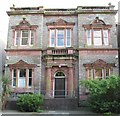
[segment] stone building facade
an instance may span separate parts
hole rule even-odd
[[[96,78],[105,78],[112,74],[118,74],[118,68],[116,65],[116,56],[118,55],[117,38],[115,19],[115,16],[117,12],[112,5],[107,6],[78,6],[77,8],[69,9],[46,9],[42,7],[25,7],[21,8],[11,7],[9,12],[7,11],[9,18],[8,37],[6,53],[8,58],[6,62],[6,71],[9,72],[12,81],[11,85],[14,93],[22,93],[26,92],[35,93],[42,93],[45,97],[50,99],[57,98],[78,98],[82,99],[81,96],[86,94],[86,90],[79,85],[79,81],[83,79]]]
[[[119,67],[119,76],[120,74],[120,0],[118,3],[118,29],[117,27],[118,31],[118,55]]]

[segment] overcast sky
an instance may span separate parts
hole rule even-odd
[[[0,5],[0,17],[1,15],[0,22],[0,40],[4,40],[2,41],[6,42],[7,36],[8,27],[9,17],[7,15],[6,11],[8,11],[11,9],[9,8],[13,6],[14,3],[15,7],[30,7],[35,6],[33,7],[44,6],[46,8],[76,8],[78,6],[106,6],[109,4],[107,3],[112,3],[112,5],[115,5],[115,9],[118,9],[118,3],[120,0],[3,0],[1,4]]]

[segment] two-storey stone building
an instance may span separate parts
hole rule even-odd
[[[118,55],[117,38],[115,19],[115,16],[117,12],[112,5],[107,6],[78,6],[77,8],[69,9],[46,9],[42,7],[25,7],[21,8],[11,7],[9,12],[7,11],[9,18],[8,37],[6,53],[8,58],[6,62],[7,65],[6,70],[10,75],[12,81],[11,85],[14,93],[22,93],[26,92],[35,93],[42,93],[46,99],[52,100],[56,98],[64,98],[64,100],[69,98],[76,99],[76,98],[81,99],[86,94],[86,90],[79,85],[79,81],[83,79],[96,78],[105,78],[112,74],[118,74],[118,68],[116,65],[116,56]]]

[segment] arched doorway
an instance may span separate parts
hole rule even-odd
[[[60,71],[61,72],[57,72],[55,75],[54,86],[54,97],[57,98],[64,98],[65,96],[66,83],[65,78],[65,74],[64,73]]]

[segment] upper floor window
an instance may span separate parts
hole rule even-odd
[[[50,29],[50,47],[71,47],[71,29]]]
[[[36,31],[37,25],[30,25],[25,19],[24,17],[23,20],[18,24],[20,25],[12,26],[13,31],[14,43],[15,46],[28,46],[35,45],[36,33]]]
[[[86,37],[87,41],[87,45],[94,45],[98,46],[105,45],[109,45],[109,35],[108,37],[109,33],[109,30],[105,29],[107,30],[99,29],[92,29],[90,30],[89,28],[87,31],[86,29],[86,33],[87,39]]]
[[[96,19],[91,23],[93,24],[89,24],[83,25],[83,26],[85,30],[86,39],[87,45],[101,46],[104,45],[105,46],[110,45],[110,31],[111,25],[107,25],[103,22],[105,21],[100,20],[97,16]]]
[[[33,30],[16,30],[15,33],[14,45],[17,46],[18,45],[23,46],[30,45],[34,45],[35,35],[35,31]]]
[[[55,22],[49,23],[47,23],[47,25],[49,29],[49,46],[52,47],[71,47],[72,45],[72,38],[73,34],[72,36],[73,26],[76,24],[74,23],[67,22],[61,19],[59,19]]]

